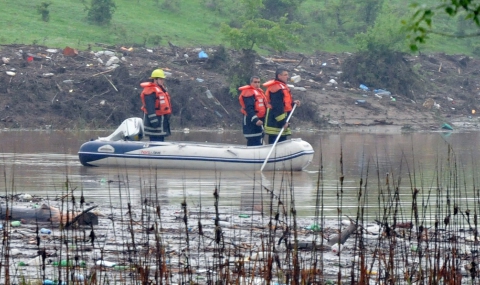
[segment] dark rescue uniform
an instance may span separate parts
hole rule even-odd
[[[247,146],[252,146],[263,145],[263,139],[264,133],[263,128],[263,124],[259,126],[256,125],[259,120],[264,121],[265,116],[268,103],[265,95],[261,89],[257,89],[250,85],[246,85],[239,88],[241,92],[239,96],[239,102],[241,106],[241,113],[244,115],[242,124],[243,126],[243,133],[247,141]]]
[[[284,82],[277,80],[271,80],[263,84],[267,89],[266,94],[267,99],[271,106],[267,110],[265,125],[265,132],[269,137],[269,144],[273,144],[276,138],[285,124],[286,124],[286,120],[293,107],[293,100],[288,86]],[[287,136],[291,134],[291,130],[289,127],[284,130],[278,141],[280,142],[286,140]]]

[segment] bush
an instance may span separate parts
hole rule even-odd
[[[42,20],[46,22],[50,21],[49,20],[49,14],[50,12],[48,8],[52,3],[50,2],[42,2],[41,4],[37,5],[37,12],[42,16]]]
[[[116,6],[113,0],[92,0],[90,8],[86,8],[88,11],[87,19],[92,22],[96,24],[103,25],[109,24],[113,16]]]

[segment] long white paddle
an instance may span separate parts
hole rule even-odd
[[[277,137],[264,162],[260,170],[262,172],[265,166],[268,161],[268,160],[276,145],[282,134],[284,130],[284,127],[282,127]],[[295,103],[294,105],[286,120],[286,124],[288,123],[297,105]]]

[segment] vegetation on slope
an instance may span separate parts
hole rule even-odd
[[[223,23],[235,28],[243,24],[238,15],[247,9],[248,5],[259,1],[209,0],[133,0],[115,0],[112,18],[109,24],[88,21],[92,6],[97,1],[83,0],[48,0],[16,1],[8,0],[3,2],[0,12],[0,44],[38,44],[55,47],[71,46],[82,49],[99,42],[109,44],[153,47],[171,42],[179,46],[197,46],[228,45],[220,29]],[[279,1],[264,1],[259,13],[263,18],[274,21],[286,15],[289,21],[303,25],[303,29],[298,32],[299,40],[286,44],[291,51],[313,53],[318,50],[333,52],[357,50],[355,38],[374,29],[379,17],[386,17],[399,32],[402,27],[401,20],[409,18],[413,11],[408,5],[414,1],[341,0],[327,1],[305,0],[288,0],[280,1],[284,6],[279,6]],[[420,47],[425,51],[437,51],[449,53],[480,54],[480,45],[476,43],[476,38],[453,39],[431,35],[427,44]],[[472,21],[462,19],[466,16],[461,13],[453,20],[439,13],[436,16],[435,28],[459,36],[475,31],[477,28]],[[269,52],[268,47],[256,47],[261,53]],[[428,6],[439,2],[434,0],[422,1]],[[384,4],[389,4],[388,10]],[[406,40],[404,46],[409,46]]]

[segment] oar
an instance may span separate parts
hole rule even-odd
[[[282,127],[278,135],[277,136],[275,141],[266,158],[260,170],[260,171],[264,171],[263,170],[268,160],[276,145],[282,134],[284,130],[284,127]],[[295,103],[289,115],[286,120],[286,124],[288,123],[297,105]]]

